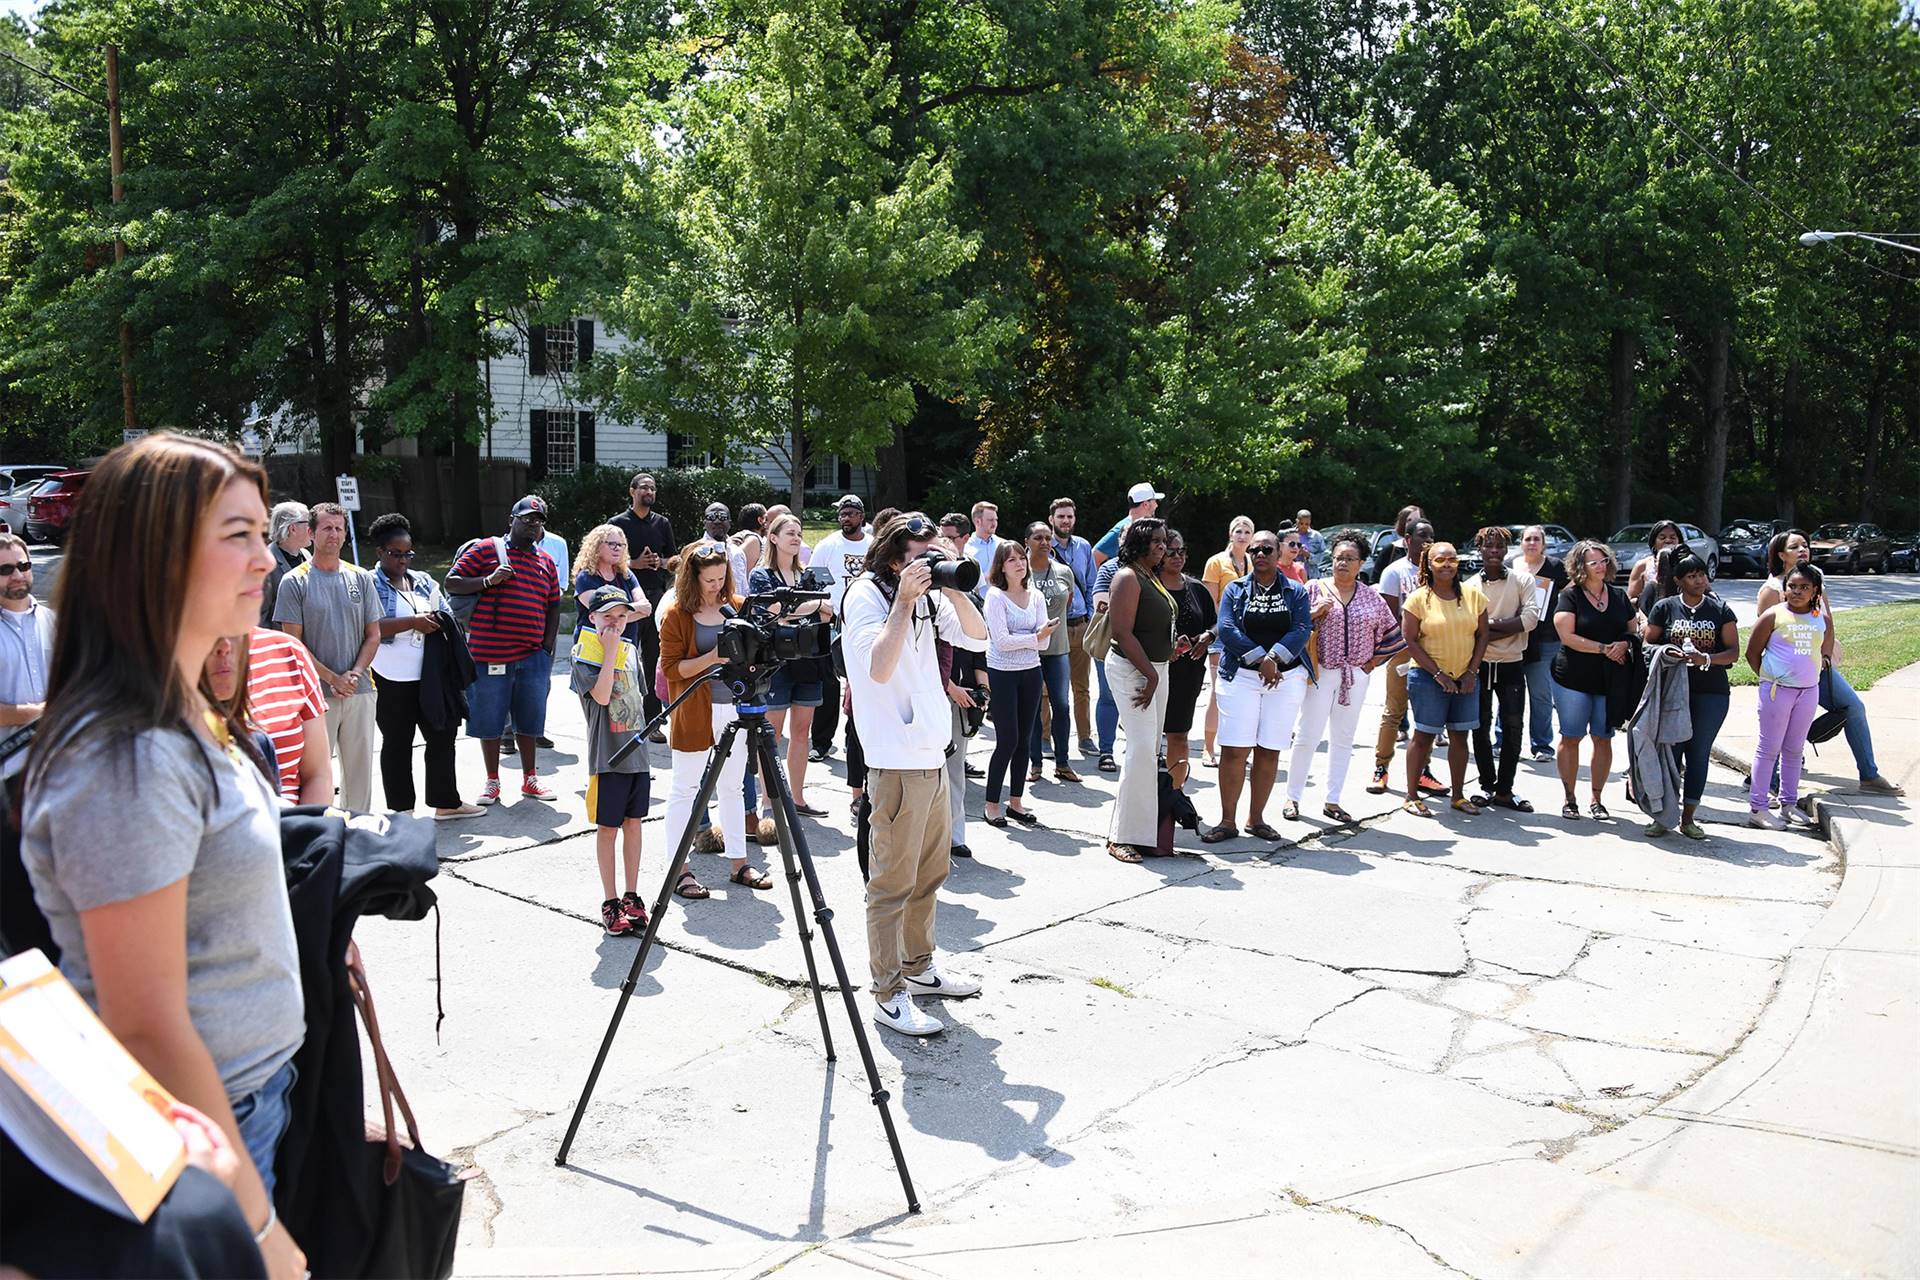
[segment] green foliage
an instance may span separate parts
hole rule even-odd
[[[725,502],[734,513],[751,501],[770,507],[784,497],[765,478],[728,467],[696,467],[656,470],[657,511],[669,518],[676,535],[685,543],[702,535],[704,509],[714,501]],[[573,474],[550,477],[534,489],[550,505],[550,528],[576,547],[585,533],[630,506],[628,486],[635,472],[630,468],[596,465],[581,468]]]

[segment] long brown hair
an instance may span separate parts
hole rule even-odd
[[[258,465],[217,442],[158,432],[115,449],[92,473],[78,498],[53,603],[58,618],[47,685],[47,708],[32,750],[29,778],[38,780],[58,752],[94,736],[123,747],[136,734],[161,726],[192,732],[189,719],[205,696],[182,680],[174,654],[189,593],[191,567],[202,525],[220,494],[237,478],[257,487],[264,508],[268,501],[267,475]],[[230,706],[216,711],[248,754],[255,749],[244,723],[235,723]]]
[[[699,579],[702,570],[716,564],[727,567],[727,576],[720,602],[738,608],[741,600],[734,594],[729,549],[724,543],[703,541],[689,545],[681,554],[675,582],[675,606],[692,616],[702,607]]]

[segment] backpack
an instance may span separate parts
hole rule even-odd
[[[445,593],[449,602],[449,609],[464,633],[470,631],[470,620],[479,601],[485,594],[485,590],[468,594],[456,594],[448,586]],[[506,538],[497,536],[492,539],[499,565],[510,565]],[[470,550],[482,540],[473,538],[458,549],[452,563],[457,566]],[[447,574],[448,583],[454,575],[451,565]]]

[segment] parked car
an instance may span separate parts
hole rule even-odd
[[[43,481],[37,478],[23,480],[9,488],[0,488],[0,529],[24,536],[24,531],[27,515],[27,498]]]
[[[64,465],[40,464],[17,464],[0,464],[0,494],[72,469]]]
[[[1920,572],[1920,532],[1908,532],[1890,535],[1890,548],[1888,560],[1888,571],[1909,573]]]
[[[1360,579],[1369,583],[1373,581],[1372,568],[1372,554],[1383,534],[1391,534],[1392,524],[1346,522],[1319,531],[1329,543],[1328,549],[1312,559],[1309,565],[1310,576],[1316,578],[1331,576],[1331,541],[1335,534],[1350,531],[1358,534],[1365,539],[1369,549],[1368,557],[1364,559],[1360,572]]]
[[[1635,564],[1650,553],[1646,538],[1653,527],[1653,522],[1628,525],[1613,533],[1607,540],[1619,562],[1618,582],[1625,585]],[[1719,576],[1719,543],[1693,524],[1680,523],[1683,540],[1707,565],[1710,578]]]
[[[1859,573],[1873,571],[1886,572],[1891,554],[1891,540],[1879,526],[1869,523],[1839,523],[1821,525],[1813,534],[1811,549],[1814,565],[1824,571]]]
[[[58,543],[63,540],[72,517],[75,501],[91,470],[61,472],[43,480],[27,499],[26,536],[30,542]]]
[[[1789,522],[1782,520],[1736,519],[1727,524],[1719,533],[1720,573],[1730,577],[1767,577],[1767,554],[1769,542],[1773,536],[1790,528]]]

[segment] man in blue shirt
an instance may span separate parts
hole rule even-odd
[[[1076,587],[1068,606],[1070,674],[1077,736],[1081,752],[1088,754],[1098,753],[1091,732],[1091,664],[1084,644],[1085,632],[1092,615],[1092,599],[1096,562],[1094,550],[1085,539],[1074,535],[1078,510],[1073,499],[1061,496],[1051,503],[1048,519],[1054,533],[1051,557],[1072,571]],[[1043,721],[1050,719],[1050,709],[1044,700],[1042,706]]]
[[[986,501],[975,502],[971,511],[972,535],[966,539],[961,552],[980,566],[980,583],[975,593],[976,603],[983,601],[990,580],[992,564],[1002,540],[997,536],[998,512],[996,504]]]
[[[1096,566],[1117,556],[1122,536],[1133,521],[1157,515],[1158,503],[1166,497],[1149,483],[1143,482],[1132,486],[1128,492],[1129,506],[1128,514],[1114,525],[1094,546]]]
[[[1327,543],[1324,535],[1312,528],[1312,512],[1307,509],[1300,509],[1296,515],[1296,531],[1300,537],[1309,568],[1326,552]]]

